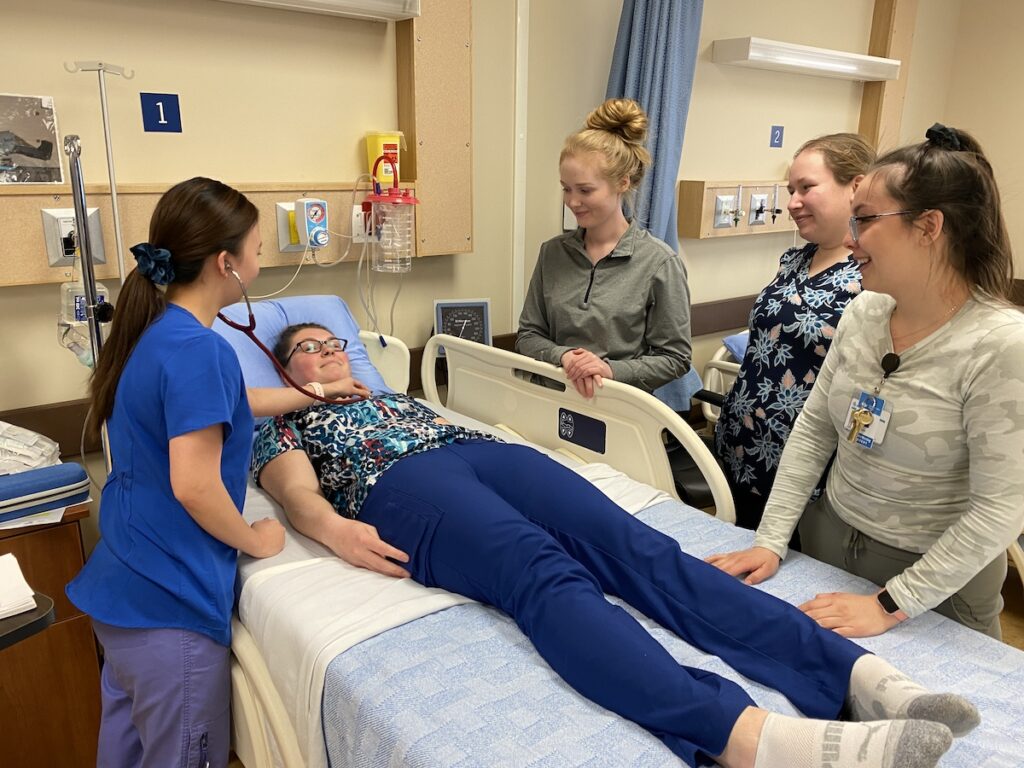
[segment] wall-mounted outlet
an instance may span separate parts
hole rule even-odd
[[[713,223],[713,228],[730,228],[734,226],[733,213],[736,206],[736,195],[716,195],[714,216]]]
[[[766,221],[766,217],[770,212],[768,209],[768,194],[755,193],[751,195],[750,200],[748,223],[750,225],[765,225]]]
[[[367,243],[370,239],[370,211],[363,211],[363,206],[359,205],[353,205],[351,215],[351,231],[353,243]]]
[[[49,266],[54,267],[72,267],[79,236],[76,230],[75,209],[42,209],[43,231]],[[89,239],[94,264],[102,264],[106,263],[98,208],[88,208],[87,212]]]
[[[277,218],[278,239],[280,252],[301,252],[306,249],[300,242],[295,223],[294,210],[294,201],[285,203],[277,203],[275,207]]]

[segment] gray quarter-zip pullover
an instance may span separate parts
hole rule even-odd
[[[519,322],[516,350],[521,354],[559,366],[564,353],[581,346],[608,361],[614,380],[633,385],[649,392],[687,373],[691,360],[690,315],[689,293],[683,261],[664,243],[633,222],[609,255],[592,265],[585,251],[582,228],[543,243]]]

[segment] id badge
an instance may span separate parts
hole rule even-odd
[[[871,422],[860,429],[856,436],[855,442],[865,448],[869,449],[883,442],[892,412],[892,407],[882,398],[871,393],[862,391],[852,399],[844,425],[845,429],[850,430],[853,425],[853,417],[856,412],[862,410],[868,411],[872,417]]]

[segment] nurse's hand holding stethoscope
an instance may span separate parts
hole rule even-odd
[[[332,382],[326,382],[322,385],[325,397],[336,399],[355,397],[370,398],[371,392],[367,386],[353,377],[349,376]]]
[[[562,355],[561,364],[566,376],[574,385],[581,396],[588,399],[593,397],[596,389],[602,387],[604,378],[613,379],[613,375],[610,367],[607,362],[593,353],[583,348],[576,348]]]

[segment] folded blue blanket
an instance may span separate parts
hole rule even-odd
[[[89,479],[83,467],[76,463],[63,463],[8,475],[0,476],[0,522],[82,502],[89,498]]]

